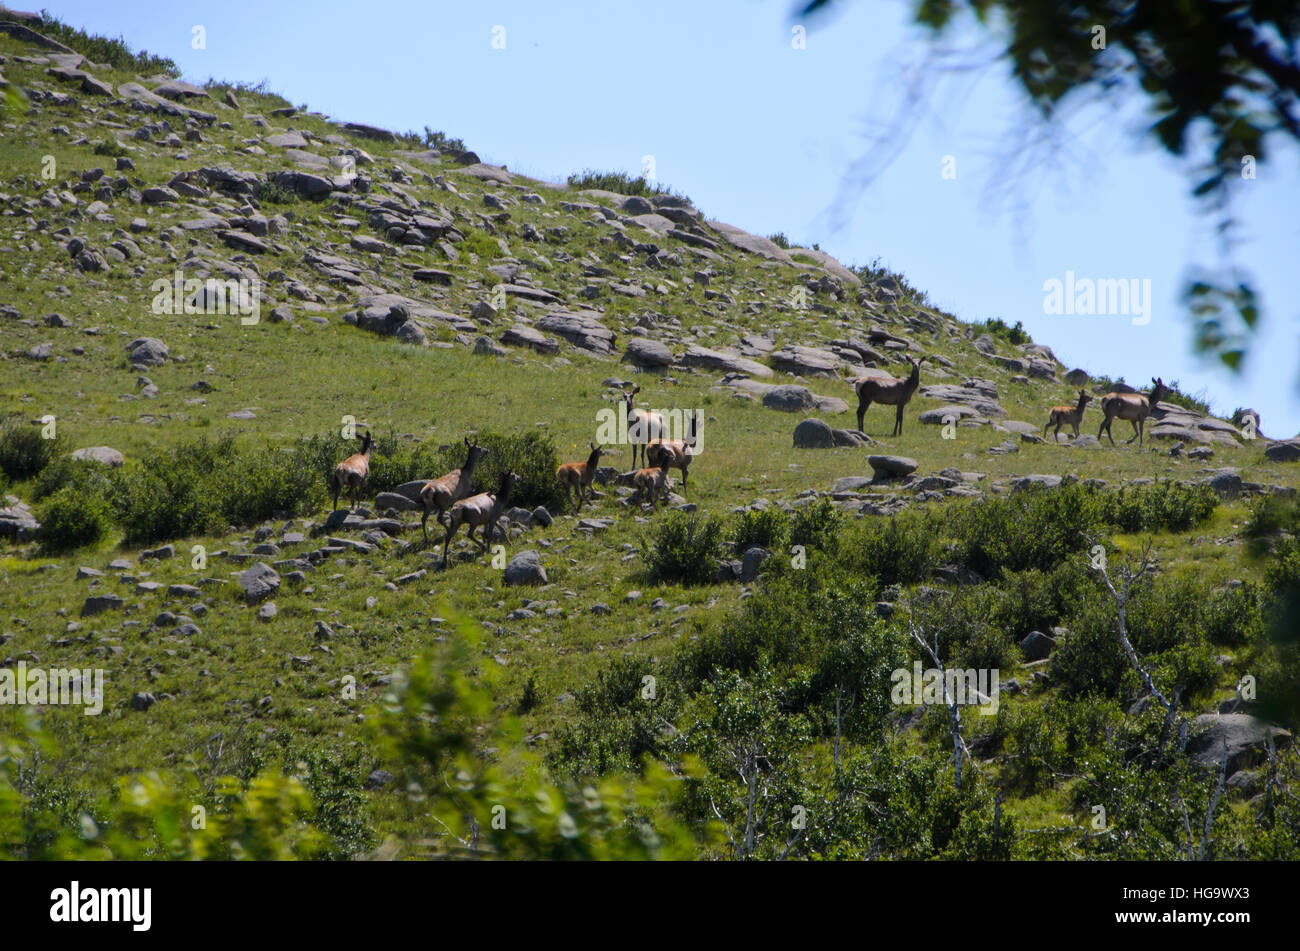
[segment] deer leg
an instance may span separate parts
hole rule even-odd
[[[896,419],[894,427],[893,435],[902,435],[904,404],[901,403],[896,406]]]
[[[424,508],[421,522],[423,535],[426,547],[428,543],[427,522],[429,514],[429,509],[427,505]]]
[[[336,479],[332,480],[331,486],[332,490],[333,503],[332,501],[333,510],[336,511],[338,507],[339,485]]]
[[[1104,430],[1113,447],[1115,445],[1110,428],[1112,420],[1110,416],[1106,416],[1103,420],[1098,432],[1098,438],[1099,440]]]
[[[442,561],[443,568],[447,567],[448,559],[448,554],[449,542],[459,526],[455,523],[448,524],[444,542],[444,555]]]
[[[689,462],[684,460],[681,467],[682,475],[682,484],[684,488],[687,483]]]
[[[1133,425],[1134,434],[1130,439],[1126,441],[1126,445],[1131,444],[1134,438],[1139,438],[1140,434],[1139,426],[1137,420],[1130,420],[1132,427]]]
[[[871,400],[865,400],[860,398],[857,414],[858,431],[863,431],[865,413],[870,405]]]

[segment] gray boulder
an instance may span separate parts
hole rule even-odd
[[[919,462],[911,458],[893,455],[870,455],[867,460],[878,480],[884,480],[905,477],[916,471]]]
[[[160,366],[166,363],[170,352],[166,344],[157,338],[144,337],[134,339],[125,346],[131,363],[149,366]]]
[[[547,576],[541,561],[539,553],[535,550],[525,550],[514,556],[507,565],[504,574],[504,582],[508,585],[531,585],[546,584]]]
[[[1268,737],[1272,738],[1275,749],[1281,750],[1291,746],[1292,734],[1286,730],[1246,714],[1203,714],[1193,720],[1186,752],[1195,762],[1208,767],[1217,767],[1223,758],[1226,744],[1227,756],[1227,775],[1266,761]]]
[[[238,582],[243,590],[248,603],[258,603],[273,594],[280,587],[280,577],[271,567],[262,562],[257,562],[238,576]]]
[[[769,551],[759,546],[753,546],[746,550],[742,559],[739,580],[743,583],[748,583],[753,581],[757,578],[760,568],[770,555]]]
[[[831,427],[823,420],[816,418],[803,419],[795,428],[793,435],[793,448],[811,448],[818,449],[833,448],[835,444],[834,435]]]
[[[646,338],[639,337],[629,340],[622,360],[643,368],[661,368],[671,366],[674,361],[672,351],[664,343]]]
[[[765,407],[785,412],[806,412],[814,407],[816,400],[811,391],[804,387],[796,385],[783,385],[771,388],[763,394],[762,403]]]

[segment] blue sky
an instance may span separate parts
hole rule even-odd
[[[1145,126],[1138,102],[1086,109],[1070,119],[1059,150],[1016,148],[1029,116],[1002,63],[940,80],[891,164],[853,202],[843,200],[845,171],[899,107],[905,69],[928,49],[908,22],[911,2],[851,2],[837,15],[806,22],[805,49],[793,49],[793,0],[657,0],[653,3],[423,2],[408,0],[315,3],[50,0],[50,11],[71,23],[175,59],[189,79],[267,80],[270,89],[336,117],[404,130],[431,127],[462,138],[486,160],[555,182],[585,167],[641,172],[644,156],[653,156],[657,180],[687,194],[709,215],[763,235],[781,231],[800,243],[816,243],[849,265],[880,259],[961,319],[1016,319],[1068,364],[1141,384],[1155,374],[1208,398],[1220,414],[1246,404],[1262,411],[1264,433],[1286,437],[1300,431],[1300,303],[1287,282],[1300,258],[1300,153],[1289,145],[1241,189],[1239,262],[1251,269],[1267,309],[1245,373],[1237,378],[1194,356],[1178,295],[1188,263],[1216,263],[1208,219],[1197,216],[1180,165],[1132,134]],[[1151,322],[1136,326],[1128,316],[1045,315],[1043,283],[1071,271],[1079,278],[1151,280]],[[973,30],[948,44],[970,48],[988,40]],[[206,49],[192,49],[193,27],[205,28]],[[956,179],[942,177],[944,156],[955,158]]]

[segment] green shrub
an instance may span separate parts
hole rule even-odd
[[[794,511],[790,524],[790,541],[792,545],[816,548],[825,551],[834,551],[837,545],[837,535],[843,522],[843,514],[829,499],[821,498],[817,502]]]
[[[1286,497],[1274,495],[1264,495],[1255,499],[1250,508],[1250,513],[1243,528],[1243,536],[1252,539],[1264,539],[1286,530],[1294,534],[1300,532],[1300,497]]]
[[[630,196],[647,197],[658,195],[672,195],[682,198],[687,198],[670,189],[656,184],[652,184],[643,176],[631,176],[622,171],[608,172],[599,172],[589,168],[580,173],[572,174],[567,179],[568,186],[574,190],[595,189],[608,191]]]
[[[731,543],[735,552],[742,553],[750,547],[758,546],[773,552],[783,547],[790,531],[790,519],[784,511],[774,506],[760,510],[747,510],[739,514],[733,527]]]
[[[669,512],[651,531],[651,541],[641,540],[642,558],[649,578],[656,583],[705,584],[715,580],[718,560],[722,551],[723,524],[721,520],[695,513]]]
[[[70,488],[81,494],[93,494],[105,498],[111,497],[113,490],[112,470],[93,460],[77,459],[65,454],[53,459],[40,473],[32,483],[31,496],[34,501],[39,501],[64,488]]]
[[[146,454],[139,467],[115,476],[116,490],[114,498],[127,543],[144,543],[223,531],[228,524],[250,525],[271,517],[296,515],[318,509],[325,505],[327,486],[319,471],[319,448],[306,441],[292,448],[279,449],[267,443],[246,446],[227,436],[212,440],[206,438]]]
[[[53,439],[44,438],[40,427],[15,414],[7,417],[0,425],[0,469],[11,481],[22,481],[37,475],[62,452],[63,442],[61,436]]]
[[[1032,341],[1031,337],[1024,329],[1021,321],[1017,321],[1013,327],[1009,325],[1000,318],[994,317],[982,322],[976,322],[971,325],[976,333],[985,333],[1001,339],[1014,346],[1018,346]]]
[[[1073,484],[1052,488],[1030,486],[1005,497],[985,499],[964,504],[945,513],[944,525],[955,539],[959,561],[987,578],[997,578],[1003,571],[1019,571],[1031,568],[1051,568],[1086,547],[1088,534],[1097,531],[1102,522],[1101,494],[1093,487]]]
[[[1063,769],[1066,761],[1066,743],[1059,723],[1047,704],[1025,707],[1014,715],[1004,744],[1012,778],[1027,791],[1032,792],[1049,785],[1054,775]]]
[[[939,539],[924,515],[908,511],[888,519],[865,519],[845,531],[839,549],[841,561],[853,572],[877,578],[883,585],[916,583],[928,579],[939,562],[941,554]]]
[[[787,250],[791,247],[789,240],[783,232],[779,232],[768,236],[768,240],[779,247]]]
[[[70,488],[63,488],[47,497],[37,508],[36,516],[41,525],[39,536],[44,548],[52,552],[64,552],[99,541],[111,530],[111,510],[102,496],[94,494],[84,495]]]
[[[561,728],[557,734],[557,748],[552,760],[556,768],[575,778],[604,775],[612,771],[640,771],[646,758],[664,756],[671,733],[663,727],[675,719],[680,700],[680,692],[670,689],[652,663],[644,658],[618,657],[598,672],[595,679],[575,690],[575,705],[579,715],[577,721]],[[646,697],[647,677],[656,677],[654,698]]]
[[[1110,597],[1085,599],[1076,605],[1067,625],[1071,633],[1051,655],[1051,681],[1068,697],[1095,696],[1117,698],[1126,672],[1129,668],[1127,658],[1118,640],[1116,610]]]
[[[1161,481],[1149,486],[1127,487],[1104,495],[1103,514],[1105,521],[1128,533],[1164,531],[1184,531],[1203,521],[1213,513],[1218,504],[1218,497],[1208,485],[1186,485],[1177,482]]]
[[[503,474],[511,469],[522,478],[511,498],[511,505],[529,508],[544,506],[553,512],[561,511],[564,503],[564,492],[555,475],[560,462],[551,436],[538,432],[503,434],[486,431],[475,436],[476,442],[487,449],[488,453],[476,471],[476,481],[480,491],[495,491]],[[454,462],[449,468],[461,467],[465,459],[464,443],[457,443],[452,450]]]
[[[116,141],[111,139],[104,139],[97,142],[93,148],[93,153],[98,156],[115,157],[119,157],[127,154],[127,150],[123,145]]]
[[[181,76],[180,70],[172,59],[151,54],[145,50],[133,51],[122,37],[111,38],[96,34],[90,34],[82,29],[70,26],[42,10],[42,23],[38,30],[48,37],[58,41],[87,57],[91,62],[104,64],[116,69],[145,76],[161,73],[174,78]]]

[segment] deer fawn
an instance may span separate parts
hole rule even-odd
[[[1071,425],[1076,439],[1079,435],[1079,427],[1083,417],[1086,404],[1094,398],[1080,388],[1078,405],[1074,407],[1057,405],[1052,407],[1048,420],[1043,429],[1044,437],[1049,426],[1056,425],[1053,436],[1054,442],[1058,440],[1060,430],[1063,425]]]
[[[668,468],[659,466],[639,469],[633,474],[633,483],[642,499],[647,499],[653,508],[661,494],[666,504],[668,491],[672,490],[668,477]]]
[[[689,415],[688,430],[683,440],[673,440],[659,439],[650,443],[646,448],[646,461],[649,467],[661,467],[666,470],[676,468],[681,471],[683,487],[687,484],[689,464],[694,457],[694,450],[697,440],[697,414],[693,411]]]
[[[564,486],[566,494],[566,505],[572,502],[572,492],[576,489],[577,499],[576,512],[580,512],[582,505],[589,499],[600,456],[609,453],[609,450],[598,447],[594,442],[589,444],[591,451],[585,462],[572,462],[561,465],[555,474],[559,482]]]

